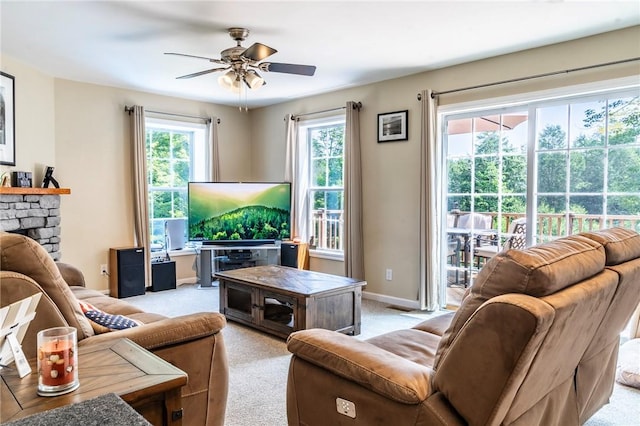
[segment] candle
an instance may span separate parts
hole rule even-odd
[[[68,384],[74,381],[76,376],[76,368],[74,360],[74,341],[70,339],[55,339],[46,342],[39,348],[38,355],[40,362],[40,375],[42,383],[47,386],[59,386]]]
[[[42,396],[53,396],[73,391],[79,386],[78,374],[77,333],[76,329],[72,327],[58,327],[40,331],[37,335],[37,348],[38,394]]]

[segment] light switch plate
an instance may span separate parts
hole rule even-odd
[[[356,408],[354,403],[350,401],[340,398],[336,398],[337,412],[351,418],[356,418]]]

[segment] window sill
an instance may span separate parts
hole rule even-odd
[[[337,261],[344,261],[344,254],[341,252],[334,252],[322,250],[310,249],[309,254],[310,257],[323,259]]]
[[[197,254],[196,248],[192,247],[186,247],[180,250],[173,250],[169,251],[169,256],[172,257],[180,256],[193,255]]]
[[[180,250],[170,250],[168,253],[169,257],[171,258],[190,255],[194,255],[198,253],[195,247],[185,247]],[[151,251],[151,258],[164,257],[166,253],[164,250]]]

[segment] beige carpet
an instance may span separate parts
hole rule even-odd
[[[230,364],[229,393],[225,425],[230,426],[283,426],[287,424],[285,394],[289,355],[284,340],[229,321],[223,332]],[[177,316],[195,312],[219,310],[218,288],[198,289],[197,285],[185,284],[175,289],[128,298],[124,299],[144,310],[170,316]],[[435,314],[420,312],[407,312],[395,309],[378,302],[363,300],[362,313],[362,333],[357,338],[364,339],[397,329],[408,328]],[[586,426],[640,426],[640,390],[622,386],[616,384],[611,402],[588,421]]]

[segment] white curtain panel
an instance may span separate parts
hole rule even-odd
[[[219,182],[221,178],[220,173],[220,161],[219,150],[218,129],[219,121],[217,117],[212,117],[207,125],[208,135],[208,146],[210,154],[209,171],[211,182]]]
[[[441,204],[442,174],[441,166],[442,150],[437,140],[437,100],[432,97],[432,90],[423,90],[421,94],[421,139],[420,230],[420,284],[419,299],[421,309],[432,311],[437,310],[444,303],[444,296],[441,291],[441,252],[442,234],[441,217],[442,208]]]
[[[359,104],[349,100],[346,105],[345,144],[344,189],[344,252],[345,276],[358,279],[365,279],[364,272],[363,230],[362,181],[361,150],[359,112]]]
[[[285,117],[286,127],[286,146],[285,181],[291,183],[292,198],[291,213],[292,222],[291,225],[291,238],[298,238],[304,242],[308,242],[309,238],[308,225],[308,214],[309,210],[308,193],[309,182],[308,163],[308,148],[307,143],[301,143],[299,136],[299,122],[297,118],[290,114]]]
[[[134,208],[134,235],[135,245],[139,247],[143,247],[145,252],[145,286],[148,286],[151,275],[149,223],[147,171],[145,139],[145,115],[143,106],[132,106],[133,111],[130,114],[131,119],[132,139],[132,160]]]

